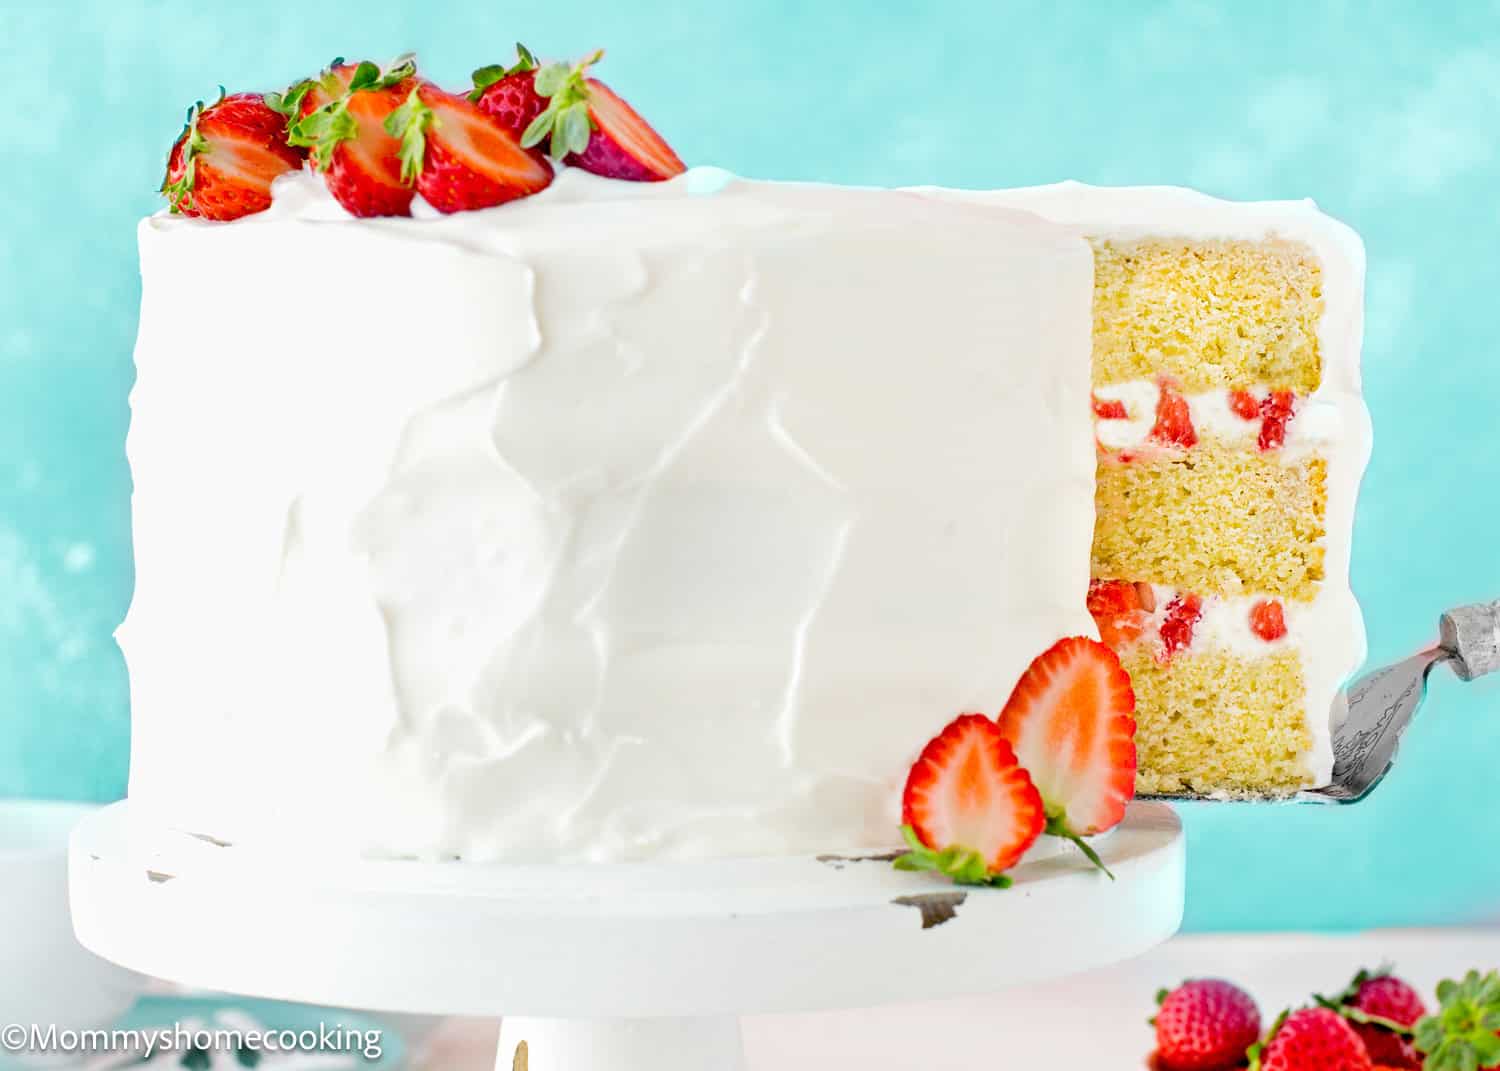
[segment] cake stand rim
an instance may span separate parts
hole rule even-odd
[[[397,863],[343,864],[340,880],[318,882],[304,870],[236,867],[231,850],[134,820],[126,800],[96,812],[75,829],[70,846],[70,896],[76,935],[102,958],[173,982],[261,997],[396,1012],[576,1018],[691,1017],[822,1010],[975,994],[1106,965],[1140,953],[1177,932],[1183,909],[1184,843],[1180,820],[1166,804],[1134,802],[1118,831],[1098,846],[1118,878],[1113,883],[1070,856],[1024,864],[1012,890],[958,889],[931,875],[895,872],[887,862],[805,857],[710,861],[698,865],[606,864],[590,868],[593,888],[578,890],[576,867]],[[154,868],[162,843],[178,850],[173,871]]]

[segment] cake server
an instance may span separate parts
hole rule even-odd
[[[1425,697],[1428,676],[1435,666],[1447,662],[1461,680],[1470,681],[1500,669],[1500,600],[1455,608],[1440,616],[1440,641],[1432,648],[1365,675],[1346,689],[1347,715],[1333,730],[1334,765],[1331,784],[1299,793],[1298,800],[1319,803],[1355,803],[1369,793],[1391,768],[1400,738]]]
[[[1438,645],[1359,678],[1344,693],[1348,714],[1333,728],[1332,743],[1335,761],[1330,784],[1298,792],[1295,799],[1302,802],[1325,804],[1358,803],[1378,784],[1392,766],[1400,738],[1425,697],[1428,676],[1435,666],[1448,662],[1459,679],[1470,681],[1500,669],[1500,600],[1455,608],[1441,615]],[[1234,797],[1168,796],[1142,796],[1138,798],[1203,800]]]

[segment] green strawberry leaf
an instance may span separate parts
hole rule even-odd
[[[1415,1046],[1426,1055],[1425,1068],[1429,1071],[1470,1071],[1500,1063],[1500,1038],[1495,1033],[1500,1027],[1500,972],[1492,971],[1484,975],[1470,970],[1461,981],[1445,980],[1436,988],[1440,1004],[1437,1011],[1420,1019],[1414,1028]]]
[[[549,154],[558,161],[571,153],[582,153],[587,147],[593,124],[588,112],[589,91],[587,83],[587,71],[603,57],[603,50],[596,50],[572,66],[561,63],[550,63],[537,69],[532,86],[539,97],[548,98],[548,105],[524,131],[521,144],[529,148],[549,138]]]
[[[1082,836],[1073,831],[1062,814],[1049,814],[1044,829],[1045,833],[1065,839],[1077,846],[1090,862],[1113,881],[1115,877],[1092,846],[1088,844]]]
[[[434,120],[434,112],[420,99],[420,87],[413,87],[406,100],[385,118],[384,127],[388,134],[400,140],[399,158],[401,163],[401,180],[408,185],[413,185],[421,173],[425,159],[426,135]]]
[[[900,830],[911,850],[893,861],[894,869],[906,871],[928,871],[944,874],[957,884],[1009,889],[1013,881],[1005,874],[990,874],[984,858],[977,852],[955,845],[936,852],[922,843],[910,825],[903,825]]]

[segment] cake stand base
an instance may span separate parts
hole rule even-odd
[[[501,1025],[497,1071],[573,1071],[645,1071],[745,1071],[740,1023],[732,1016],[681,1019],[673,1018],[609,1020],[581,1020],[505,1017]]]
[[[304,862],[182,834],[133,817],[128,801],[99,811],[76,828],[70,848],[70,888],[75,929],[84,946],[116,963],[180,984],[268,998],[391,1012],[505,1016],[497,1068],[547,1071],[734,1071],[742,1067],[736,1018],[742,1014],[813,1011],[977,994],[1090,969],[1137,955],[1176,932],[1183,907],[1184,851],[1180,824],[1166,805],[1138,803],[1097,849],[1118,880],[1110,882],[1073,851],[1020,865],[1011,890],[957,889],[933,875],[897,872],[887,858],[799,857],[598,865],[439,864],[365,860]]]

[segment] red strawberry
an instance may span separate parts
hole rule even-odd
[[[1255,635],[1269,643],[1284,637],[1288,631],[1285,621],[1283,605],[1275,600],[1260,600],[1252,605],[1250,612],[1250,626]]]
[[[960,883],[1007,885],[1003,872],[1016,864],[1041,833],[1045,822],[1042,799],[994,722],[980,714],[963,714],[928,743],[909,773],[903,796],[903,832],[913,851],[895,861],[898,869],[939,871]]]
[[[1115,580],[1093,580],[1090,584],[1087,600],[1087,606],[1097,625],[1103,642],[1117,651],[1137,639],[1146,629],[1148,608],[1144,603],[1142,589],[1149,594],[1151,590],[1149,585],[1138,585],[1129,581]]]
[[[1294,394],[1289,391],[1273,391],[1261,405],[1262,426],[1258,441],[1259,448],[1264,451],[1280,448],[1284,444],[1288,424],[1294,412]]]
[[[1081,636],[1062,639],[1033,661],[1021,677],[998,718],[1000,730],[1035,783],[1047,810],[1046,832],[1069,839],[1108,874],[1095,852],[1081,838],[1110,828],[1121,820],[1134,790],[1136,767],[1134,696],[1130,681],[1115,654],[1106,645]]]
[[[548,100],[546,108],[527,126],[520,143],[528,147],[547,141],[552,158],[605,177],[634,181],[661,181],[682,173],[686,168],[668,144],[631,106],[599,80],[586,77],[586,71],[604,55],[600,49],[571,67],[559,63],[545,65],[534,72],[532,88],[537,95]]]
[[[224,222],[267,209],[271,203],[270,185],[276,176],[300,166],[301,156],[286,143],[283,120],[257,93],[224,96],[206,108],[200,100],[188,113],[186,126],[171,150],[161,190],[168,198],[172,212]]]
[[[336,57],[318,76],[301,80],[284,91],[265,94],[265,101],[267,105],[285,117],[288,128],[299,119],[341,98],[347,91],[360,65],[345,63],[342,57]]]
[[[1128,411],[1123,401],[1116,399],[1102,400],[1093,396],[1092,405],[1094,415],[1099,419],[1128,419]]]
[[[475,88],[467,97],[482,111],[498,122],[519,141],[530,126],[547,107],[548,101],[536,93],[534,83],[538,62],[531,52],[518,42],[516,46],[518,61],[511,66],[491,65],[474,70],[472,77]]]
[[[1235,389],[1229,392],[1228,399],[1229,407],[1233,413],[1242,419],[1248,421],[1257,419],[1260,414],[1260,402],[1248,391]]]
[[[1165,619],[1160,628],[1162,647],[1156,658],[1160,664],[1166,665],[1176,653],[1191,646],[1194,630],[1202,614],[1202,599],[1193,593],[1183,593],[1175,597],[1167,606]]]
[[[1348,1017],[1355,1032],[1364,1043],[1373,1063],[1419,1071],[1424,1062],[1411,1040],[1401,1032],[1412,1028],[1427,1012],[1426,1005],[1415,989],[1385,969],[1375,972],[1361,969],[1340,993],[1332,997],[1317,997],[1318,1003]]]
[[[1155,422],[1149,436],[1155,442],[1189,448],[1197,444],[1198,438],[1192,422],[1190,408],[1186,399],[1171,382],[1164,380],[1159,383],[1159,395]]]
[[[424,83],[412,88],[401,106],[386,120],[386,132],[401,139],[402,178],[415,186],[429,204],[445,213],[488,208],[541,191],[552,182],[553,171],[540,151],[524,149],[507,129],[466,99]]]
[[[1157,994],[1159,1010],[1152,1022],[1156,1030],[1158,1063],[1164,1071],[1217,1071],[1238,1066],[1244,1062],[1247,1049],[1257,1041],[1261,1027],[1259,1010],[1252,998],[1232,983],[1218,979],[1189,980],[1170,992],[1163,990]]]
[[[1372,1063],[1363,1043],[1343,1017],[1327,1008],[1318,1007],[1299,1010],[1283,1016],[1273,1026],[1267,1040],[1252,1047],[1251,1068],[1257,1071],[1372,1071]]]
[[[340,204],[354,216],[408,216],[415,191],[402,180],[401,142],[386,131],[385,123],[415,85],[415,66],[410,57],[402,57],[383,71],[368,61],[357,64],[344,94],[304,114],[289,127],[290,143],[311,149],[309,164],[324,175],[326,185]],[[331,92],[331,85],[319,91]]]

